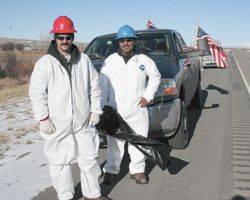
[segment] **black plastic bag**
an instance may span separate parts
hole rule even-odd
[[[172,148],[168,145],[161,142],[160,141],[149,138],[144,137],[135,133],[135,132],[122,118],[119,113],[109,106],[104,106],[103,110],[103,114],[101,115],[99,124],[96,125],[96,128],[103,131],[104,134],[110,135],[116,138],[125,140],[132,144],[133,145],[139,150],[147,157],[160,167],[163,170],[165,170],[168,164],[171,150]]]

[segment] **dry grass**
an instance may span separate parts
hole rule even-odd
[[[0,133],[0,144],[6,144],[7,143],[9,139],[8,136],[7,136],[2,133]]]
[[[10,98],[23,96],[27,96],[28,94],[28,90],[29,86],[28,82],[28,78],[26,77],[21,80],[17,80],[8,78],[0,79],[0,102],[3,102],[9,99]]]

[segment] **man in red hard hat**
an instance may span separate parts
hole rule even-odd
[[[75,29],[72,20],[66,16],[60,16],[55,20],[51,31],[54,35],[54,40],[51,41],[47,54],[41,57],[36,63],[31,76],[29,93],[35,118],[40,124],[40,132],[45,141],[44,151],[49,163],[49,169],[53,185],[60,200],[68,200],[74,198],[74,188],[71,167],[72,160],[77,160],[81,173],[81,188],[83,196],[87,199],[102,200],[99,183],[99,179],[101,171],[97,161],[99,145],[99,136],[94,126],[99,122],[99,117],[102,112],[100,105],[100,91],[98,74],[87,55],[79,51],[76,45],[73,44]]]

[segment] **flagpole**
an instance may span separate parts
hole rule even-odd
[[[195,48],[198,48],[197,38],[198,30],[198,24],[196,22],[195,35],[195,43],[194,41]]]
[[[150,22],[150,18],[149,17],[146,25],[146,29],[148,29],[148,23]]]

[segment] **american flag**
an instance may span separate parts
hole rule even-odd
[[[157,29],[153,22],[149,19],[148,18],[147,26],[146,24],[147,29]]]
[[[209,44],[210,51],[218,67],[224,68],[228,67],[227,66],[226,60],[227,56],[224,52],[222,47],[208,34],[202,29],[198,26],[197,31],[196,40],[196,44],[199,39],[206,39],[208,42],[208,46]]]

